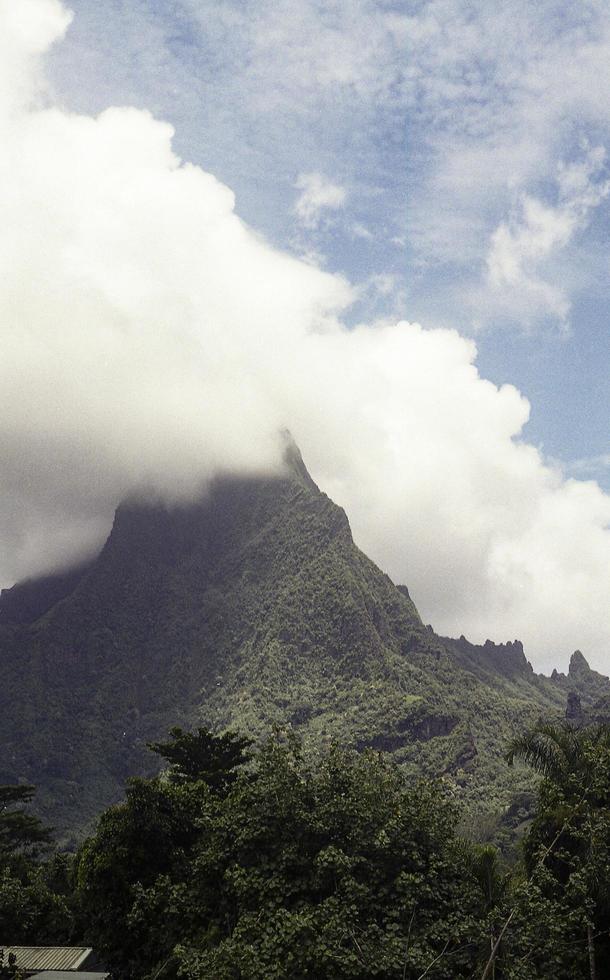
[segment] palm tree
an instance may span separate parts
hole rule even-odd
[[[479,887],[483,900],[483,910],[489,916],[499,906],[506,892],[509,877],[502,866],[497,848],[490,844],[474,845],[469,855],[471,871]],[[492,920],[489,927],[489,948],[492,958],[489,975],[494,980],[495,976],[495,958],[494,952],[496,945],[496,936]]]
[[[506,754],[507,763],[511,766],[516,758],[520,759],[544,777],[565,788],[575,778],[580,778],[586,775],[586,757],[585,746],[591,739],[593,729],[576,729],[567,723],[558,724],[540,723],[535,727],[512,740]]]
[[[509,765],[519,758],[545,778],[547,793],[546,807],[541,815],[545,819],[547,837],[552,833],[552,840],[538,859],[539,863],[544,862],[554,849],[561,836],[570,836],[569,847],[579,867],[585,870],[588,884],[588,895],[593,911],[587,920],[587,945],[591,980],[597,980],[595,937],[595,909],[607,900],[608,885],[604,876],[599,874],[600,843],[594,829],[599,824],[595,813],[607,809],[610,796],[607,761],[610,757],[610,727],[602,726],[575,729],[567,723],[557,725],[540,723],[531,730],[514,739],[510,744],[506,757]],[[605,757],[606,766],[599,765]],[[607,841],[602,841],[602,846],[607,848]]]

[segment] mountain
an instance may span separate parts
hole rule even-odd
[[[69,572],[17,585],[0,596],[0,733],[1,739],[0,782],[31,781],[39,787],[38,811],[66,839],[85,828],[105,806],[121,797],[126,776],[152,773],[156,762],[145,743],[163,736],[171,725],[236,726],[258,737],[275,724],[299,731],[307,744],[337,739],[346,744],[390,751],[410,775],[441,775],[471,810],[494,813],[506,807],[515,793],[530,789],[529,775],[508,769],[502,759],[506,739],[542,715],[564,716],[569,695],[577,697],[581,712],[595,713],[610,696],[610,681],[590,670],[582,654],[574,654],[568,675],[535,675],[519,642],[478,645],[439,637],[423,624],[405,586],[397,586],[354,545],[346,513],[317,488],[294,445],[287,452],[285,473],[279,478],[217,479],[198,503],[183,508],[133,502],[118,507],[110,536],[97,558]]]

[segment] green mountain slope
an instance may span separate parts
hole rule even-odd
[[[282,479],[218,480],[199,504],[184,508],[134,504],[119,507],[109,539],[98,558],[71,573],[5,591],[0,602],[0,733],[1,737],[0,782],[27,779],[40,787],[38,811],[64,835],[85,825],[104,807],[120,796],[127,775],[150,772],[155,763],[144,744],[163,735],[171,725],[236,726],[259,736],[273,723],[298,729],[308,743],[332,740],[390,750],[410,773],[442,774],[471,808],[496,810],[527,784],[527,776],[507,769],[502,759],[505,739],[543,714],[564,715],[568,691],[577,691],[583,712],[610,695],[610,683],[577,659],[568,677],[543,678],[533,673],[519,644],[473,646],[465,640],[443,640],[423,625],[405,587],[398,587],[355,547],[345,513],[316,488],[296,450],[292,450]]]

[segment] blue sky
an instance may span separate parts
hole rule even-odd
[[[353,322],[395,312],[426,327],[451,326],[477,341],[479,373],[497,383],[512,382],[530,399],[532,411],[524,436],[567,469],[610,486],[610,368],[608,214],[608,162],[604,152],[610,136],[610,11],[604,2],[468,2],[444,0],[400,4],[368,0],[251,2],[71,0],[76,16],[64,42],[53,50],[50,66],[53,85],[64,106],[92,114],[111,104],[139,106],[174,124],[174,150],[217,176],[235,191],[237,213],[271,242],[346,275],[361,291],[348,316]],[[306,223],[295,214],[299,176],[314,174],[345,192],[341,206],[324,206]],[[538,214],[526,216],[527,201],[538,207]],[[492,243],[503,228],[503,250]]]

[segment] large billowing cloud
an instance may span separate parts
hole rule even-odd
[[[1,581],[5,584],[71,560],[101,543],[116,505],[129,492],[146,490],[171,500],[192,498],[216,472],[272,470],[279,465],[278,430],[291,428],[317,481],[348,511],[357,542],[397,580],[407,582],[426,619],[444,632],[464,632],[476,639],[521,637],[538,664],[562,663],[574,647],[581,646],[599,666],[607,665],[610,648],[607,595],[610,578],[610,499],[593,483],[565,479],[519,437],[530,407],[510,385],[499,389],[476,374],[474,345],[450,330],[426,330],[416,324],[383,322],[347,329],[339,319],[356,292],[344,280],[271,248],[236,217],[232,192],[199,168],[181,163],[171,151],[172,128],[139,110],[112,108],[95,118],[73,115],[45,103],[37,57],[66,30],[69,18],[57,0],[0,0],[0,38],[13,55],[4,63],[0,107],[0,331],[0,511]],[[523,246],[531,221],[506,239],[513,250]]]

